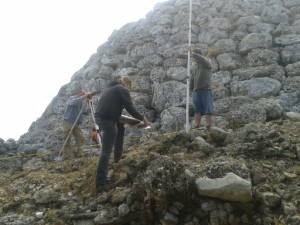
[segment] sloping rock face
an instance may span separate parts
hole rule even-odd
[[[300,55],[300,2],[293,0],[236,0],[232,1],[218,0],[197,0],[193,2],[192,11],[191,44],[202,48],[203,52],[214,51],[213,64],[213,86],[215,114],[215,125],[221,128],[227,128],[233,125],[242,125],[251,122],[259,122],[277,119],[284,116],[284,112],[300,112]],[[131,88],[134,103],[138,106],[139,111],[146,114],[153,123],[154,128],[166,132],[184,128],[185,118],[187,67],[188,59],[187,55],[189,26],[189,0],[171,0],[156,5],[154,9],[146,15],[145,19],[124,25],[121,29],[113,32],[108,41],[99,47],[96,53],[92,55],[86,64],[72,76],[70,83],[62,86],[57,95],[48,106],[41,117],[30,126],[29,132],[21,136],[19,142],[19,151],[37,151],[45,149],[51,149],[58,150],[63,144],[61,137],[62,116],[66,107],[65,102],[75,81],[79,81],[87,91],[101,91],[113,77],[117,77],[128,83]],[[86,116],[83,126],[85,130],[87,144],[89,144],[89,133],[92,128],[90,116]],[[96,104],[98,95],[93,100]]]
[[[299,190],[300,162],[300,128],[299,123],[291,120],[284,120],[265,123],[254,123],[227,131],[217,128],[192,130],[188,135],[185,131],[168,133],[150,132],[137,139],[133,139],[129,142],[121,160],[117,163],[110,162],[108,177],[113,186],[95,196],[95,173],[98,157],[89,153],[92,149],[87,150],[85,156],[74,160],[58,161],[49,160],[49,155],[53,155],[54,151],[48,150],[34,157],[24,159],[22,166],[12,166],[22,159],[15,157],[7,157],[6,161],[10,162],[11,167],[1,168],[0,187],[0,225],[30,225],[34,224],[63,225],[69,224],[112,225],[213,225],[298,225],[300,221],[300,194]]]

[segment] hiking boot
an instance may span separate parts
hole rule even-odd
[[[114,185],[114,183],[110,183],[109,181],[105,184],[96,186],[96,195],[99,194],[104,193],[102,192],[109,191]]]
[[[68,160],[72,158],[71,149],[69,146],[65,146],[62,152],[63,160]]]
[[[83,157],[84,156],[84,152],[82,148],[80,147],[78,147],[74,153],[75,157]]]
[[[82,152],[78,153],[75,153],[75,157],[77,158],[84,157],[86,155]]]
[[[96,187],[96,195],[100,194],[105,191],[107,191],[106,188],[106,186],[104,185],[100,185]]]

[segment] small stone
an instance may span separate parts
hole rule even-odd
[[[286,176],[285,177],[292,179],[295,178],[297,178],[297,175],[293,173],[285,172],[282,173]]]
[[[43,216],[43,212],[36,212],[36,214],[35,214],[37,218],[41,219]]]

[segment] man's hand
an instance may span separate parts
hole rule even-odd
[[[149,123],[146,117],[144,117],[143,122],[137,125],[138,128],[144,128],[150,125],[149,124]]]
[[[149,123],[146,117],[144,117],[143,122],[145,126],[148,126]]]
[[[87,98],[91,98],[92,97],[92,93],[90,92],[85,92],[85,94],[84,94]]]

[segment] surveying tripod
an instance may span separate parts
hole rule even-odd
[[[92,99],[87,99],[89,107],[90,108],[93,121],[94,125],[94,129],[96,133],[97,137],[96,138],[97,143],[99,146],[100,149],[101,147],[101,141],[100,130],[98,124],[96,123],[95,116],[94,117],[95,112],[94,105]]]
[[[99,147],[100,149],[101,147],[101,142],[100,131],[99,127],[96,122],[94,115],[95,112],[93,103],[91,98],[87,98],[87,104],[88,104],[91,111],[93,121],[94,125],[94,127],[96,135],[96,140]],[[85,107],[82,107],[74,123],[73,123],[72,127],[69,132],[67,137],[57,157],[56,156],[56,160],[59,160],[63,150],[65,147],[67,142],[70,137],[79,118],[83,111],[83,108]]]

